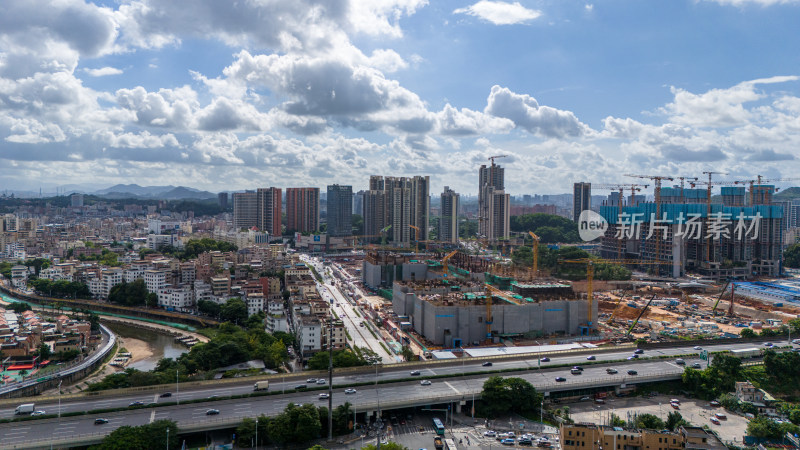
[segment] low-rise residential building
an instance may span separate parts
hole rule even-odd
[[[156,293],[163,289],[167,286],[166,280],[167,276],[166,272],[159,270],[146,270],[144,276],[145,284],[148,292],[154,292]]]
[[[172,310],[185,311],[193,309],[195,305],[194,296],[194,292],[189,285],[182,285],[177,287],[165,287],[157,292],[159,306]]]
[[[308,357],[321,350],[322,340],[322,322],[317,318],[312,316],[300,315],[295,317],[294,322],[295,331],[299,348],[303,357]]]
[[[663,430],[632,429],[619,427],[604,426],[588,423],[578,423],[576,424],[562,424],[559,433],[559,437],[561,450],[677,450],[687,449],[708,450],[723,450],[727,448],[714,432],[702,428],[685,426],[674,432]]]

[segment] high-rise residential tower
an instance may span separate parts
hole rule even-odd
[[[347,186],[334,184],[327,186],[327,235],[336,237],[347,236],[352,236],[352,213],[353,197],[352,186]]]
[[[258,206],[259,206],[257,193],[253,191],[248,191],[244,192],[232,193],[233,207],[233,224],[236,229],[258,227]]]
[[[281,216],[282,218],[282,193],[280,188],[271,187],[269,188],[258,188],[257,193],[258,219],[257,226],[260,230],[268,232],[271,236],[280,236],[282,233]]]
[[[492,241],[502,239],[508,239],[510,234],[510,194],[506,194],[504,190],[504,168],[493,163],[489,166],[481,165],[479,172],[479,208],[478,212],[479,226],[479,234]]]
[[[286,195],[287,230],[295,232],[305,232],[312,233],[318,231],[319,227],[319,205],[320,189],[312,187],[305,187],[301,188],[287,188]]]
[[[222,193],[218,193],[218,204],[220,208],[222,211],[226,211],[228,207],[228,201],[229,197],[227,192],[220,192]]]
[[[459,194],[452,190],[446,185],[441,196],[441,201],[439,223],[439,229],[438,240],[447,243],[457,244],[459,236],[459,224],[458,220],[459,204]]]
[[[364,194],[364,222],[366,235],[377,236],[381,234],[381,230],[385,230],[387,239],[397,246],[408,246],[413,238],[419,237],[419,240],[427,240],[430,209],[430,182],[428,176],[402,177],[370,176],[370,190]],[[418,231],[414,230],[412,226],[416,227]]]
[[[591,183],[579,182],[574,184],[573,205],[573,220],[577,222],[582,211],[591,209]]]

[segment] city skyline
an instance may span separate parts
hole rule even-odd
[[[0,175],[5,189],[53,192],[57,186],[79,185],[98,189],[117,184],[180,185],[213,192],[275,187],[352,185],[354,191],[366,188],[370,175],[431,176],[430,193],[440,193],[446,185],[465,196],[478,195],[477,169],[491,156],[505,154],[506,191],[514,195],[530,193],[569,193],[573,182],[619,183],[621,173],[697,176],[704,170],[727,172],[730,179],[790,177],[799,167],[795,154],[800,138],[800,103],[794,26],[800,18],[798,1],[751,0],[682,1],[641,4],[637,2],[452,1],[396,0],[380,3],[355,0],[334,4],[314,1],[219,4],[213,2],[71,1],[9,1],[0,6]]]

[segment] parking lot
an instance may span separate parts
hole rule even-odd
[[[389,418],[385,427],[386,439],[399,444],[410,449],[421,449],[434,450],[434,438],[437,436],[433,426],[433,416],[444,420],[444,413],[418,412],[410,416],[397,412],[397,420],[393,421]],[[533,446],[508,445],[503,445],[495,437],[485,436],[483,432],[488,431],[484,424],[483,420],[478,420],[474,423],[468,418],[461,416],[462,422],[454,421],[453,426],[447,423],[444,438],[449,438],[454,440],[458,449],[488,450],[502,448],[523,448],[530,449],[537,447]],[[377,437],[374,430],[371,430],[368,436],[345,444],[335,445],[328,448],[337,449],[353,449],[360,448],[367,444],[375,444]],[[548,434],[547,436],[552,445],[549,450],[558,449],[558,434]],[[506,431],[508,427],[499,425],[498,431]],[[535,433],[536,437],[546,436],[542,433]],[[521,432],[517,432],[518,437]]]
[[[603,424],[607,423],[612,412],[624,420],[634,415],[647,413],[653,414],[666,421],[667,415],[674,410],[670,405],[670,400],[677,397],[681,402],[679,411],[685,420],[696,426],[707,425],[718,434],[724,442],[741,442],[742,437],[745,433],[748,422],[746,418],[729,412],[720,407],[711,407],[707,401],[676,396],[659,395],[652,397],[625,397],[608,399],[605,405],[597,405],[589,401],[562,404],[561,406],[569,406],[571,417],[575,422],[589,422]],[[710,418],[719,411],[726,414],[728,420],[722,420],[718,426],[710,422]]]

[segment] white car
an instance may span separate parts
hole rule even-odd
[[[44,415],[47,413],[43,410],[38,410],[31,413],[31,416],[39,416]]]
[[[353,388],[348,388],[344,390],[345,394],[356,394],[357,392],[357,390]]]
[[[316,384],[318,385],[322,385],[326,384],[326,380],[322,378],[318,379],[317,378]]]
[[[430,380],[423,380],[419,383],[422,384],[420,385],[427,386],[432,384]]]
[[[497,431],[489,430],[482,433],[487,437],[496,437],[497,433],[495,432]]]
[[[327,393],[320,393],[318,396],[319,399],[327,399],[329,398],[329,394]]]
[[[702,347],[700,346],[696,346],[692,348],[695,350],[702,350]]]

